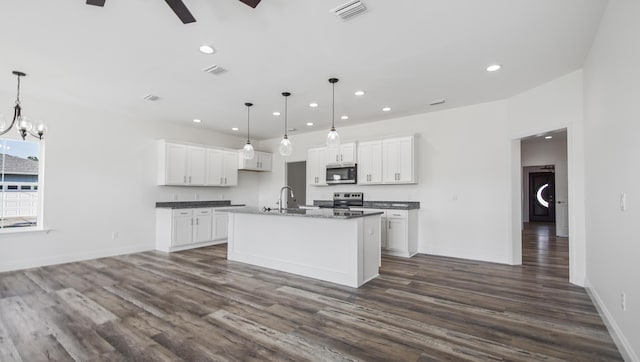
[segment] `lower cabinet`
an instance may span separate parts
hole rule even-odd
[[[162,251],[169,252],[222,243],[226,242],[227,236],[227,228],[228,215],[224,212],[216,212],[214,208],[174,209],[164,209],[160,208],[156,210],[156,249]]]
[[[381,246],[383,253],[403,257],[411,257],[416,254],[418,249],[417,236],[418,210],[373,209],[369,208],[351,208],[351,210],[364,211],[384,212],[381,216]]]

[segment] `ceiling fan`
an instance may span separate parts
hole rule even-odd
[[[184,24],[196,22],[196,20],[185,5],[182,0],[165,0],[169,6],[180,19]],[[238,0],[243,3],[253,8],[255,8],[259,4],[261,0]],[[106,0],[86,0],[86,4],[104,7]]]

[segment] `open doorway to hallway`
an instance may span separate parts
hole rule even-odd
[[[296,208],[306,203],[306,161],[301,161],[299,162],[290,162],[286,163],[286,178],[288,186],[292,187],[294,194],[293,198],[288,192],[287,194],[287,208]]]
[[[522,219],[523,223],[522,234],[522,263],[526,265],[552,271],[558,276],[569,279],[568,212],[568,188],[567,133],[565,129],[525,138],[521,140]]]

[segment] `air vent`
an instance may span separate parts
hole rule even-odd
[[[431,107],[432,106],[443,104],[445,103],[445,99],[438,99],[440,100],[436,100],[430,103]]]
[[[208,67],[207,67],[201,70],[204,72],[211,73],[209,74],[219,75],[223,73],[227,72],[227,70],[217,65],[212,65]]]
[[[143,99],[149,101],[155,101],[159,99],[159,97],[151,94],[146,94],[148,95],[145,95]]]
[[[367,9],[363,2],[359,0],[353,0],[355,1],[350,1],[335,8],[330,11],[334,13],[339,17],[344,20],[348,20],[353,17],[358,15],[364,13]]]

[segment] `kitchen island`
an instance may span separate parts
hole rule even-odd
[[[326,209],[309,210],[301,209],[287,209],[280,211],[263,211],[256,208],[245,207],[223,210],[229,213],[228,236],[228,260],[246,263],[352,287],[358,287],[379,276],[381,241],[380,218],[382,213],[370,211],[357,211]]]

